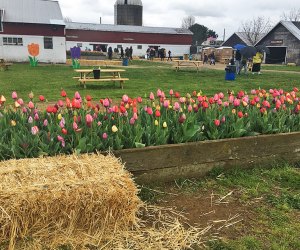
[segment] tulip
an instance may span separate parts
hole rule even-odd
[[[15,120],[11,120],[11,126],[14,126],[12,127],[16,126],[16,121]]]
[[[180,98],[180,93],[179,92],[175,92],[175,96],[176,98]]]
[[[120,106],[120,112],[123,114],[127,111],[125,107],[124,106]]]
[[[180,108],[180,104],[177,102],[175,102],[174,105],[174,110],[178,111]]]
[[[58,141],[60,141],[62,145],[62,147],[65,147],[65,141],[63,137],[61,136],[57,136]]]
[[[78,91],[76,91],[74,97],[75,99],[80,100],[81,98],[81,97]]]
[[[226,117],[224,115],[221,120],[222,123],[225,123],[226,119]]]
[[[165,122],[163,122],[163,128],[167,128],[167,123]]]
[[[33,118],[30,116],[29,115],[28,122],[29,123],[33,123]]]
[[[122,97],[122,101],[125,103],[129,103],[128,102],[129,97],[127,95],[123,95]]]
[[[159,88],[157,91],[157,97],[161,97],[162,96],[162,92]]]
[[[87,95],[86,98],[87,101],[92,101],[92,97],[89,95]]]
[[[135,123],[135,119],[132,117],[129,122],[131,124],[129,125],[134,125]]]
[[[39,98],[40,101],[43,102],[45,101],[45,97],[42,95],[40,95]]]
[[[169,93],[172,97],[174,94],[174,93],[173,89],[170,89]]]
[[[31,133],[34,135],[36,135],[39,131],[39,130],[37,126],[33,126],[31,129]]]
[[[186,116],[187,115],[183,114],[179,117],[179,120],[178,118],[179,123],[184,123],[185,119],[186,121]]]
[[[237,114],[239,118],[242,118],[243,116],[243,112],[239,111]]]
[[[193,108],[190,104],[188,107],[188,112],[192,112]]]
[[[28,104],[28,108],[31,109],[35,108],[34,107],[34,105],[32,101],[31,100]]]
[[[153,113],[153,111],[151,107],[147,107],[147,110],[146,110],[149,115],[152,115]]]
[[[28,94],[28,97],[32,100],[34,97],[34,95],[32,91]]]
[[[159,124],[159,123],[156,119],[154,122],[155,127],[156,126],[160,125]]]
[[[74,120],[73,125],[73,129],[76,131],[78,128],[78,126],[76,122]]]
[[[62,100],[59,100],[57,103],[59,107],[63,107],[64,104]]]
[[[65,135],[67,135],[68,131],[67,133],[67,129],[63,128],[62,129],[62,133]]]
[[[234,106],[236,107],[240,106],[240,99],[235,99],[233,103]]]
[[[154,94],[151,92],[149,96],[149,99],[153,101],[154,99]]]
[[[46,128],[48,125],[48,120],[46,118],[43,123],[43,124]]]
[[[165,100],[163,105],[164,105],[165,108],[169,108],[169,100]]]
[[[114,124],[112,127],[112,132],[115,133],[119,130],[118,129]]]
[[[59,124],[60,127],[63,128],[65,127],[65,122],[64,118],[62,118]]]
[[[137,113],[133,113],[133,117],[136,121],[138,118],[138,117]]]
[[[58,114],[57,118],[59,119],[57,120],[61,120],[62,118],[62,114]]]
[[[155,111],[155,116],[158,117],[162,116],[161,115],[160,111],[158,110]]]
[[[97,123],[98,126],[101,126],[102,124],[99,120]]]
[[[105,141],[108,137],[107,133],[103,133],[102,137]]]
[[[93,121],[93,117],[89,114],[87,114],[85,118],[87,126],[89,126],[90,127]]]
[[[224,97],[224,93],[221,92],[218,94],[220,99],[223,99]]]
[[[39,116],[38,113],[35,113],[34,118],[35,121],[38,121],[39,120]]]
[[[110,106],[110,103],[108,98],[105,98],[103,101],[103,106],[107,108],[108,107]]]
[[[220,120],[216,119],[214,121],[215,126],[218,126],[216,127],[220,126]]]
[[[17,101],[21,106],[25,104],[24,103],[23,99],[19,98]]]
[[[12,99],[17,99],[18,97],[16,92],[14,92],[16,91],[12,92]]]
[[[142,98],[141,97],[137,97],[137,101],[138,103],[142,103]]]

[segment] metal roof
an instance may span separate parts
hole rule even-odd
[[[194,35],[191,31],[187,29],[177,28],[155,27],[138,26],[124,25],[101,24],[81,23],[71,22],[67,22],[66,25],[66,29],[87,30],[99,31],[120,32],[144,33],[166,34],[177,34]]]
[[[138,5],[142,6],[142,1],[140,0],[127,0],[127,5]],[[116,5],[125,5],[125,0],[117,0],[115,4]]]
[[[277,23],[269,32],[269,33],[266,34],[260,39],[259,40],[256,44],[256,45],[258,44],[270,33],[280,24],[281,24],[289,31],[299,40],[300,40],[300,29],[295,25],[296,24],[294,23],[299,24],[300,22],[285,21],[281,21]]]
[[[58,1],[44,0],[0,0],[0,9],[4,9],[4,22],[23,23],[28,23],[49,24],[55,24],[64,25],[63,17]]]

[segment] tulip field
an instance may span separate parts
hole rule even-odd
[[[276,89],[253,89],[249,94],[241,90],[236,93],[230,92],[226,93],[220,92],[208,97],[200,92],[194,91],[190,94],[182,94],[171,89],[166,92],[160,89],[144,98],[140,97],[132,98],[124,94],[120,100],[114,100],[107,98],[98,100],[89,95],[82,97],[78,91],[70,94],[63,90],[60,92],[61,98],[54,103],[43,108],[38,108],[47,99],[42,95],[35,97],[32,91],[25,97],[18,96],[18,92],[12,92],[11,97],[12,105],[6,105],[7,97],[1,95],[0,102],[1,106],[0,133],[2,140],[0,151],[1,160],[13,158],[38,157],[42,155],[70,154],[74,152],[81,153],[143,147],[170,144],[258,135],[265,134],[285,133],[295,131],[300,131],[300,103],[298,87],[290,90]]]

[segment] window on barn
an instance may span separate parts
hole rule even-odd
[[[82,47],[83,46],[82,43],[77,43],[77,47]]]
[[[23,46],[23,40],[22,38],[14,37],[3,37],[3,45],[12,45],[19,46]]]
[[[53,38],[51,37],[44,37],[44,49],[53,49]]]
[[[0,32],[3,32],[3,27],[4,13],[4,9],[0,9]]]
[[[142,49],[142,45],[138,45],[137,48],[138,49]]]

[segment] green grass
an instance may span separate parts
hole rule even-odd
[[[262,65],[262,70],[268,70],[285,71],[291,71],[300,72],[300,68],[299,66],[295,66],[279,65]]]
[[[0,71],[0,94],[10,97],[12,91],[17,91],[20,97],[26,100],[29,92],[33,91],[35,95],[44,95],[48,101],[57,101],[60,97],[60,90],[64,88],[71,97],[75,91],[79,91],[83,96],[89,94],[96,100],[105,97],[116,98],[120,98],[123,94],[127,94],[132,97],[143,96],[148,96],[151,91],[154,92],[159,88],[167,92],[170,88],[183,94],[197,90],[202,90],[204,94],[211,95],[217,92],[225,92],[229,89],[237,91],[242,89],[249,91],[254,88],[283,88],[289,91],[292,87],[300,85],[299,74],[284,74],[273,72],[265,72],[261,75],[251,75],[246,76],[242,75],[237,77],[235,81],[224,81],[225,71],[221,70],[203,69],[198,73],[194,70],[183,70],[176,72],[169,64],[140,61],[132,61],[122,76],[127,77],[131,80],[126,82],[123,90],[119,88],[118,84],[108,83],[92,83],[88,84],[86,89],[78,85],[78,82],[71,78],[77,75],[70,66],[60,65],[41,65],[35,68],[31,68],[28,64],[19,64],[15,63],[8,71]]]

